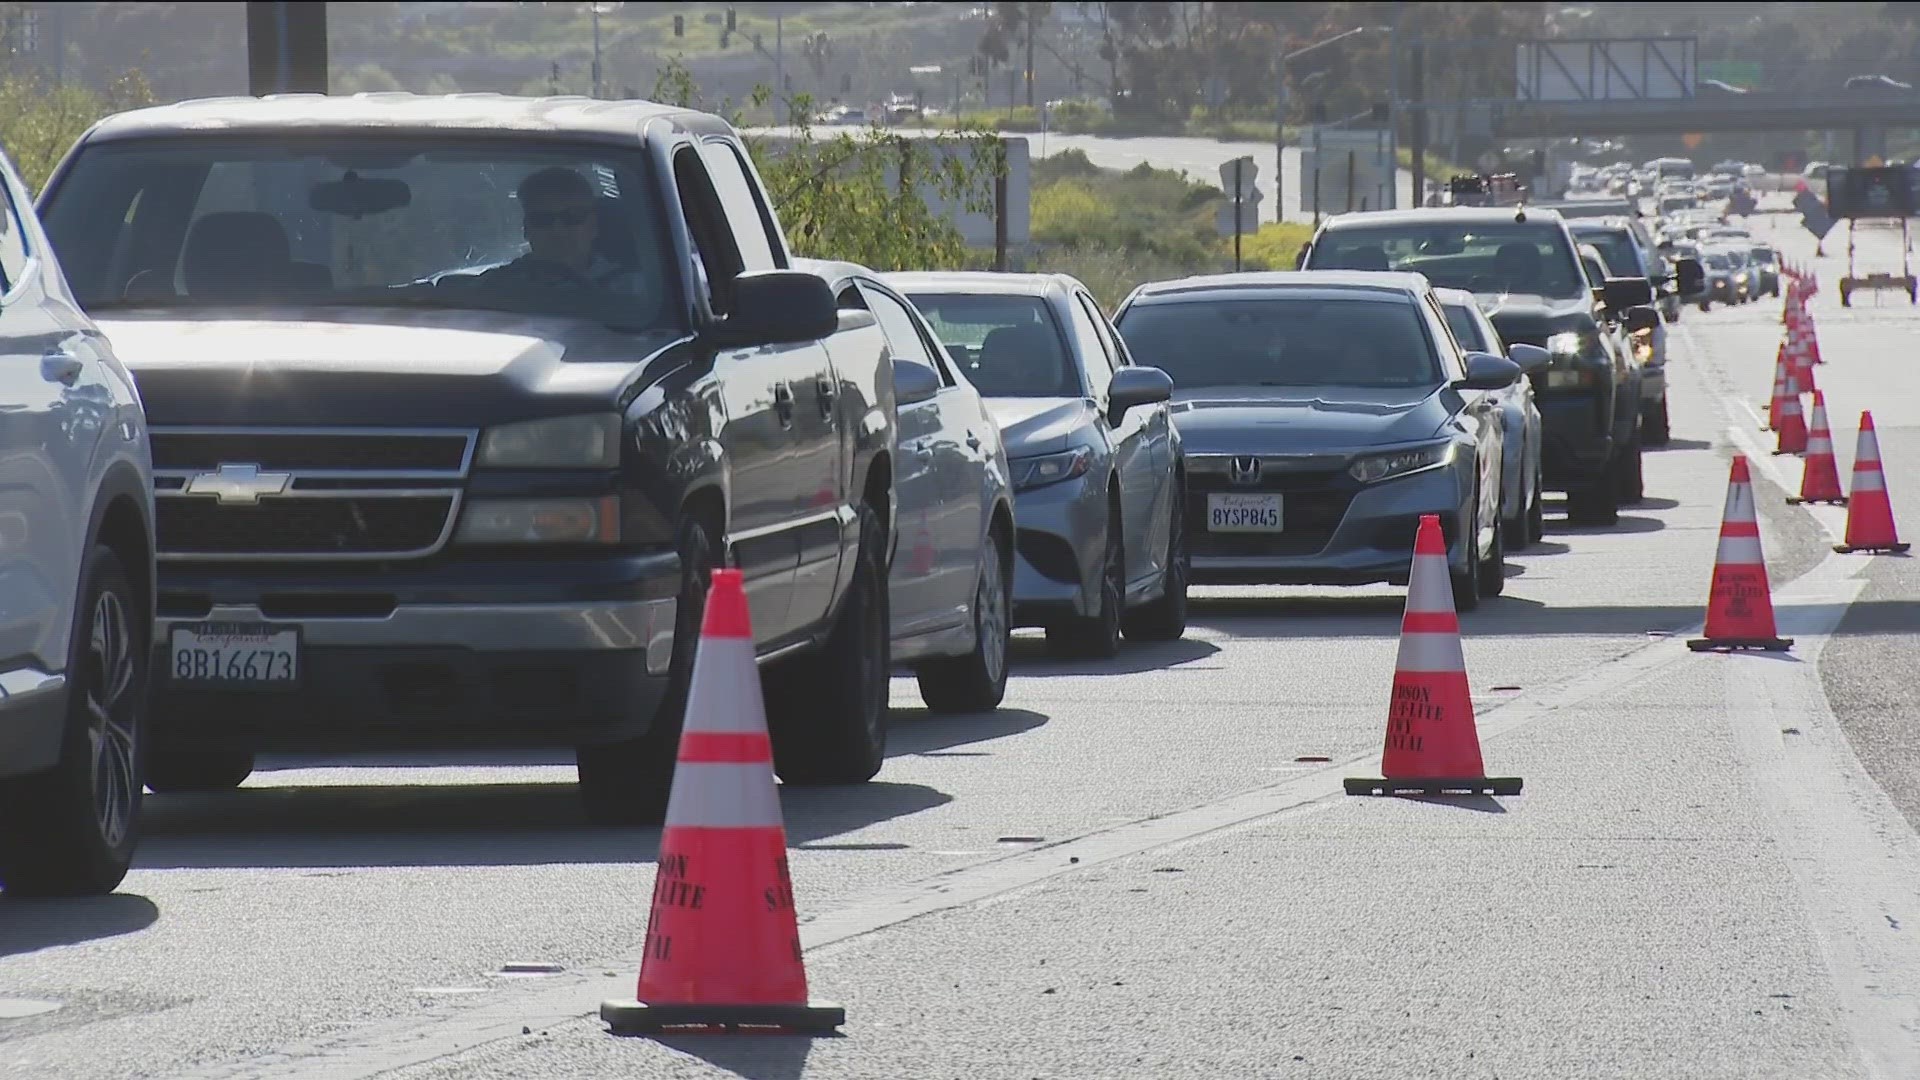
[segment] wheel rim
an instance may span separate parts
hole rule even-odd
[[[977,633],[984,671],[989,681],[997,683],[1002,676],[1005,664],[1007,614],[1005,609],[1007,602],[999,548],[997,544],[989,546],[988,557],[982,564],[976,602]]]
[[[83,674],[82,696],[87,715],[94,808],[101,839],[115,848],[126,840],[138,794],[135,782],[136,737],[130,712],[135,660],[125,607],[116,593],[105,591],[94,602]]]

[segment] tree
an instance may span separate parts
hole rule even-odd
[[[955,224],[934,212],[920,193],[924,190],[976,213],[992,210],[993,177],[1005,168],[1005,149],[998,138],[985,131],[960,128],[940,136],[951,152],[935,156],[923,149],[930,141],[894,136],[877,127],[823,136],[812,127],[813,101],[800,94],[791,102],[789,122],[794,135],[782,140],[749,136],[748,148],[797,255],[849,261],[877,270],[957,268],[967,265],[967,249]],[[738,125],[740,111],[729,100],[714,106],[703,104],[688,70],[674,57],[658,75],[652,98],[667,104],[712,109]],[[760,86],[748,106],[758,109],[772,96],[768,87]]]
[[[0,80],[0,142],[30,189],[37,193],[64,154],[91,125],[108,114],[153,104],[153,93],[143,74],[135,69],[115,79],[104,93],[73,84],[56,87],[38,74],[14,74]]]

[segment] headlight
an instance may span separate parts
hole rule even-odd
[[[1093,454],[1091,449],[1082,447],[1061,453],[1013,459],[1009,463],[1016,491],[1038,488],[1084,475],[1091,469]]]
[[[542,419],[503,425],[487,429],[481,439],[477,462],[480,466],[510,468],[612,468],[618,465],[621,418],[618,414],[607,413]]]
[[[1349,468],[1349,474],[1362,483],[1370,483],[1443,465],[1450,461],[1453,451],[1453,443],[1449,441],[1440,444],[1359,458]]]
[[[598,498],[476,499],[465,504],[456,536],[456,542],[473,545],[565,544],[610,544],[619,542],[619,499],[610,496]]]
[[[1736,275],[1736,281],[1743,283],[1748,282],[1748,273],[1742,272]]]

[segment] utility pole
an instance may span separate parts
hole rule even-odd
[[[1038,4],[1030,3],[1026,5],[1025,15],[1026,43],[1025,74],[1026,104],[1029,108],[1035,108],[1035,88],[1034,69],[1036,26],[1040,9]]]
[[[791,110],[791,97],[786,88],[784,71],[783,30],[783,17],[776,12],[775,75],[774,101],[786,103],[785,110],[776,110],[775,123],[782,124],[789,122]]]
[[[1418,207],[1425,204],[1426,172],[1425,166],[1426,134],[1423,79],[1424,75],[1424,47],[1417,41],[1410,45],[1410,64],[1409,97],[1411,105],[1411,163],[1413,182],[1412,205]]]
[[[599,2],[592,2],[588,5],[591,16],[593,44],[593,52],[591,68],[591,96],[597,99],[601,97],[602,87],[602,66],[600,8]]]

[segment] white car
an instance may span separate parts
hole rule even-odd
[[[6,405],[0,428],[0,887],[9,897],[111,893],[130,867],[143,788],[141,757],[154,604],[153,482],[146,422],[135,384],[103,335],[76,303],[19,177],[0,156],[0,398]]]

